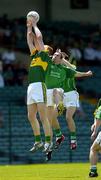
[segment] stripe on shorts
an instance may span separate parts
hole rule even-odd
[[[45,104],[47,101],[46,91],[46,87],[45,83],[42,83],[43,96],[44,102]]]

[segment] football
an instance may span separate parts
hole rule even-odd
[[[27,20],[29,17],[33,17],[36,22],[38,22],[40,17],[39,18],[39,14],[35,11],[30,11],[27,15]]]

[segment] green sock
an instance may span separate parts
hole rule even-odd
[[[95,172],[97,172],[97,168],[95,164],[94,166],[91,166],[91,172],[97,173]]]
[[[56,137],[61,137],[62,135],[62,133],[60,129],[55,129],[54,132],[55,130]]]
[[[70,139],[72,140],[76,140],[76,132],[70,132]]]
[[[51,137],[49,136],[45,136],[45,142],[50,143],[51,139]]]
[[[41,141],[41,137],[42,136],[38,135],[36,136],[35,137],[35,142],[40,142]]]

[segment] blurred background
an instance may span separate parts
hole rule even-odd
[[[37,24],[42,32],[45,44],[51,45],[54,49],[59,48],[66,52],[70,50],[75,59],[75,63],[77,66],[77,70],[84,71],[93,70],[93,77],[81,79],[81,78],[76,81],[78,91],[80,95],[80,109],[78,109],[75,116],[75,120],[77,128],[78,147],[76,151],[71,151],[69,147],[69,135],[64,115],[59,118],[62,130],[66,137],[65,141],[58,152],[54,152],[51,162],[57,163],[68,162],[88,162],[89,151],[91,143],[90,138],[90,127],[93,122],[93,113],[97,102],[101,95],[101,46],[101,0],[21,0],[14,1],[10,0],[4,0],[0,2],[0,164],[14,164],[43,163],[45,162],[43,154],[39,152],[32,154],[29,151],[33,143],[33,133],[27,118],[26,100],[27,78],[28,70],[29,52],[26,40],[26,16],[29,11],[34,10],[38,12],[40,16],[40,20]],[[62,154],[64,149],[64,155]]]

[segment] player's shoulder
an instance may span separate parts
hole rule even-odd
[[[46,61],[50,63],[52,62],[52,60],[48,53],[48,51],[42,50],[44,51],[40,51],[40,56],[44,62],[45,61]]]
[[[96,109],[101,110],[101,105]]]
[[[76,72],[76,70],[75,69],[64,65],[65,70],[71,72]]]

